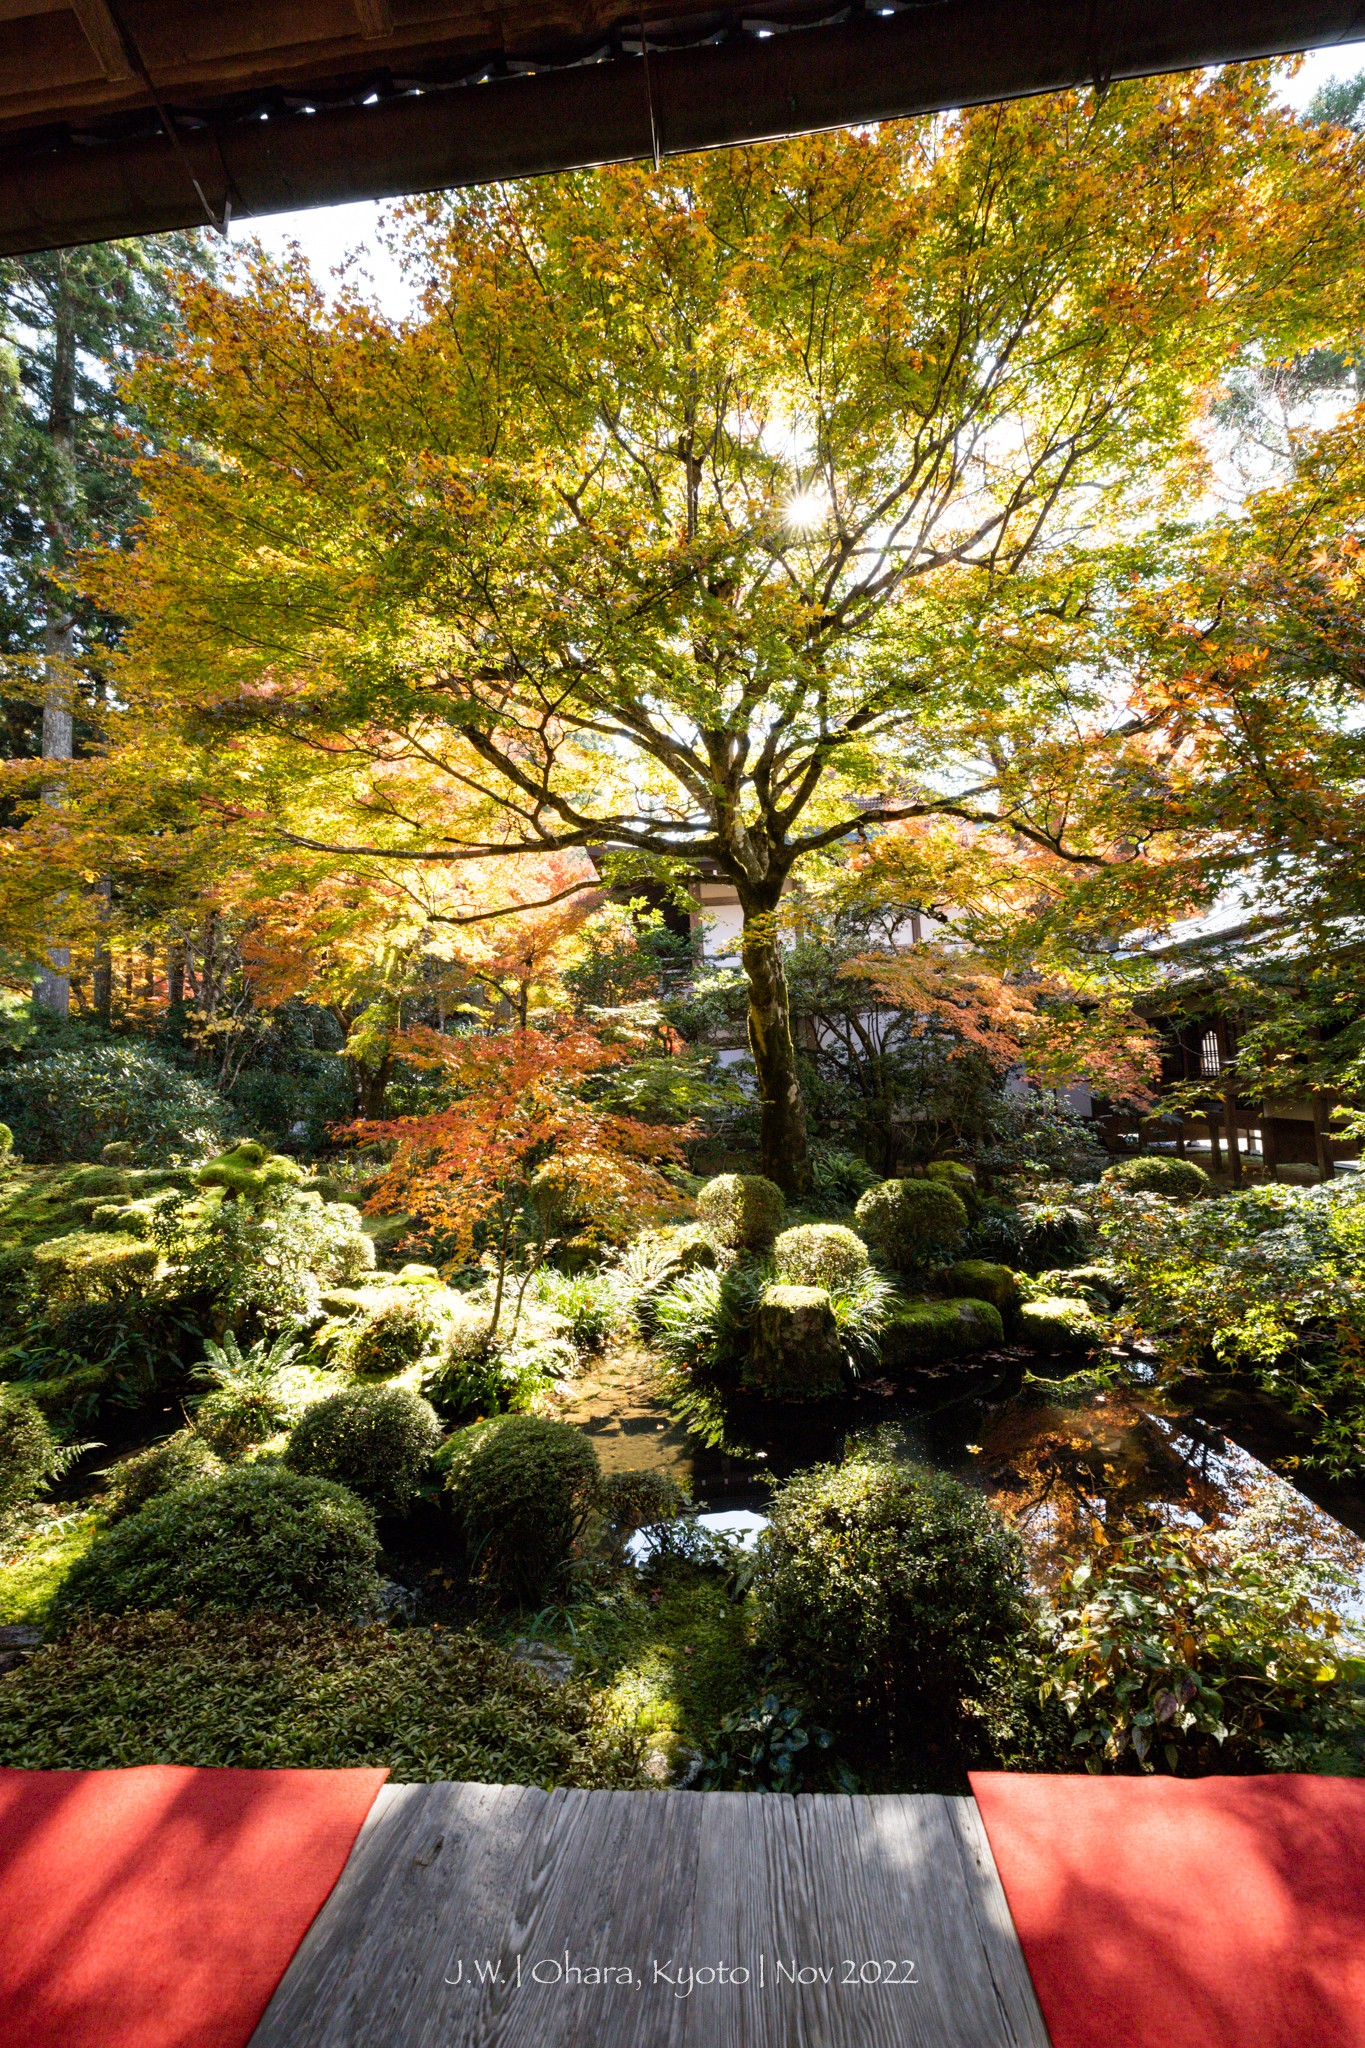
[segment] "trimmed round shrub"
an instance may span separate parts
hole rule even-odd
[[[0,1122],[0,1159],[7,1159],[12,1152],[14,1142],[13,1133],[7,1124]]]
[[[828,1224],[799,1225],[780,1233],[771,1251],[779,1277],[784,1281],[831,1290],[843,1290],[855,1285],[869,1267],[868,1247],[856,1233],[843,1226]]]
[[[220,1097],[200,1080],[135,1040],[123,1040],[71,1048],[32,1060],[22,1060],[0,1073],[0,1109],[14,1133],[14,1141],[27,1159],[48,1163],[69,1160],[98,1160],[108,1142],[125,1142],[136,1160],[164,1162],[168,1153],[201,1159],[222,1144],[228,1109]]]
[[[101,1506],[106,1521],[111,1524],[139,1511],[151,1499],[185,1485],[211,1480],[222,1473],[222,1462],[201,1435],[191,1430],[182,1430],[123,1462],[111,1472]]]
[[[1021,1301],[1020,1283],[1016,1275],[1008,1266],[979,1259],[964,1259],[948,1267],[937,1279],[946,1295],[966,1297],[991,1303],[1006,1322],[1014,1315]]]
[[[271,1465],[237,1467],[210,1481],[192,1483],[156,1497],[136,1513],[100,1532],[64,1582],[59,1599],[61,1615],[186,1607],[318,1611],[344,1618],[372,1614],[378,1601],[377,1544],[371,1510],[342,1486]]]
[[[463,1531],[472,1575],[500,1594],[513,1599],[536,1601],[565,1570],[575,1540],[598,1501],[601,1481],[596,1453],[589,1439],[568,1423],[526,1415],[503,1415],[472,1425],[450,1440],[442,1454],[452,1505]]]
[[[30,1397],[11,1386],[0,1392],[0,1514],[26,1504],[35,1498],[55,1469],[59,1456],[58,1444],[40,1409]]]
[[[1104,1327],[1089,1302],[1083,1299],[1056,1296],[1025,1303],[1018,1316],[1018,1335],[1021,1340],[1041,1352],[1074,1354],[1090,1350],[1104,1340]]]
[[[962,1298],[901,1304],[888,1318],[878,1340],[884,1370],[894,1377],[931,1368],[982,1352],[1004,1342],[1004,1326],[1000,1311],[986,1299]]]
[[[1211,1184],[1208,1176],[1202,1168],[1193,1162],[1174,1157],[1154,1155],[1126,1159],[1108,1167],[1101,1175],[1102,1182],[1134,1192],[1155,1193],[1180,1202],[1190,1201],[1209,1192]]]
[[[608,1475],[601,1482],[599,1504],[603,1519],[623,1537],[640,1529],[674,1521],[687,1510],[688,1497],[677,1481],[668,1474],[658,1470],[638,1469],[621,1471]]]
[[[969,1228],[966,1208],[959,1194],[939,1182],[925,1179],[891,1179],[866,1192],[858,1201],[854,1217],[865,1240],[893,1270],[912,1272],[950,1263],[956,1256]]]
[[[775,1183],[761,1175],[724,1174],[706,1182],[697,1197],[697,1216],[716,1242],[729,1250],[766,1251],[781,1229],[785,1214],[785,1198]]]
[[[290,1469],[343,1484],[381,1513],[401,1512],[416,1495],[443,1435],[432,1404],[406,1387],[387,1386],[349,1388],[309,1406],[291,1433],[284,1460]]]
[[[384,1301],[374,1312],[345,1333],[340,1352],[341,1363],[355,1375],[389,1377],[401,1373],[424,1356],[437,1339],[438,1314],[416,1289]]]
[[[1024,1561],[1019,1540],[983,1497],[955,1480],[900,1459],[883,1442],[855,1448],[843,1463],[811,1467],[786,1482],[774,1495],[770,1525],[759,1538],[754,1579],[759,1647],[797,1684],[848,1754],[898,1759],[910,1750],[943,1752],[962,1728],[964,1706],[989,1685],[993,1661],[1016,1642],[1026,1624]]]
[[[949,1187],[958,1194],[967,1211],[969,1221],[974,1221],[982,1204],[973,1169],[959,1162],[950,1160],[939,1160],[931,1163],[923,1169],[924,1177]]]

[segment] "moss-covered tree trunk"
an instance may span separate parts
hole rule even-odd
[[[757,1077],[760,1106],[760,1146],[762,1171],[789,1195],[798,1195],[809,1189],[811,1176],[805,1116],[791,1025],[789,997],[777,930],[776,905],[740,889],[744,917],[740,956],[748,984],[748,1039]]]

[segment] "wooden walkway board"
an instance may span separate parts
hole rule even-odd
[[[253,2037],[251,2048],[795,2048],[1048,2048],[1048,2040],[974,1801],[923,1796],[866,1797],[556,1791],[467,1784],[386,1787],[377,1801],[335,1891],[313,1925]]]

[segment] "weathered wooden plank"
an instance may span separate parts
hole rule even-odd
[[[385,1790],[339,1883],[308,1936],[255,2035],[252,2048],[553,2048],[1049,2048],[974,1802],[933,1798],[581,1792],[438,1784]]]
[[[1021,2048],[1050,2048],[1050,2040],[975,1798],[965,1797],[945,1800],[945,1807],[956,1836],[974,1912],[1006,2021]]]
[[[548,1796],[535,1788],[439,1784],[384,1788],[336,1888],[310,1930],[253,2037],[251,2048],[395,2048],[439,2039],[451,1993],[444,1984],[448,1957],[471,1942],[480,1953],[495,1953],[505,1929],[509,1888],[518,1855]]]

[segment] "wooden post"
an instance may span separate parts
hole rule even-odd
[[[1328,1095],[1323,1091],[1315,1091],[1313,1098],[1313,1118],[1319,1180],[1325,1182],[1334,1178],[1335,1167],[1328,1130]]]
[[[1222,1090],[1224,1131],[1228,1145],[1230,1179],[1234,1187],[1240,1187],[1243,1179],[1242,1162],[1237,1116],[1237,1095],[1235,1079],[1231,1071],[1232,1049],[1231,1036],[1225,1019],[1220,1018],[1216,1025],[1221,1067],[1224,1076]]]
[[[1211,1108],[1207,1115],[1211,1153],[1211,1169],[1216,1174],[1220,1174],[1222,1169],[1222,1161],[1218,1125]]]
[[[1278,1142],[1268,1101],[1263,1100],[1261,1129],[1263,1164],[1268,1178],[1273,1180],[1278,1178]]]

